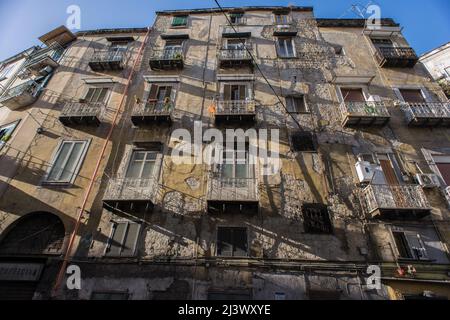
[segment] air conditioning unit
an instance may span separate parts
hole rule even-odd
[[[417,174],[415,177],[417,182],[424,188],[433,188],[438,187],[440,186],[440,182],[439,177],[435,174]]]
[[[366,183],[371,182],[375,172],[374,169],[374,165],[369,162],[365,161],[358,161],[355,165],[356,170],[358,177],[360,183]]]

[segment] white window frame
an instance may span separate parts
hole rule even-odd
[[[87,100],[88,94],[91,89],[97,90],[98,89],[106,89],[107,91],[103,101],[97,101],[106,105],[108,104],[111,96],[112,89],[110,86],[100,85],[89,85],[85,90],[85,91],[81,100],[86,101],[86,103],[88,103],[92,102]]]
[[[390,231],[392,242],[394,245],[396,258],[403,260],[422,261],[426,261],[430,260],[429,254],[425,243],[422,238],[420,234],[414,231],[404,230],[403,228],[395,227],[391,227]],[[394,233],[403,233],[407,243],[408,247],[406,248],[409,252],[412,258],[402,257],[400,255],[400,251],[395,240]],[[408,240],[408,236],[412,236],[417,237],[419,242],[421,246],[421,252],[424,254],[422,258],[415,256],[413,249],[410,244]]]
[[[291,19],[291,15],[288,13],[275,13],[277,12],[273,13],[273,21],[274,25],[281,26],[285,26],[290,24],[292,20]],[[277,20],[277,16],[284,16],[285,18],[285,22],[281,23],[280,24]]]
[[[11,128],[7,136],[9,135],[9,137],[7,141],[4,141],[0,140],[0,151],[6,143],[12,140],[13,136],[14,133],[18,126],[21,121],[20,119],[18,120],[4,125],[0,125],[0,130]]]
[[[137,250],[137,245],[141,236],[142,230],[142,224],[131,220],[120,219],[118,220],[111,220],[111,228],[107,242],[104,251],[103,255],[106,257],[111,257],[116,258],[123,257],[123,258],[136,256]],[[114,235],[114,231],[118,229],[113,226],[126,223],[127,227],[121,240],[121,252],[123,251],[123,247],[131,224],[135,224],[138,225],[137,235],[133,245],[133,252],[129,255],[121,255],[123,254],[115,255],[108,255],[108,251],[111,247],[111,243]]]
[[[253,100],[253,82],[249,81],[244,81],[246,82],[240,81],[224,81],[220,83],[220,85],[219,92],[221,100],[224,100],[225,96],[225,86],[228,85],[232,86],[233,85],[239,85],[246,86],[246,101],[250,101]]]
[[[292,58],[296,58],[297,56],[296,48],[295,44],[294,37],[288,37],[278,36],[280,37],[276,37],[276,42],[277,54],[279,58],[287,59]],[[288,55],[287,48],[286,44],[288,39],[290,40],[292,46],[293,54],[294,55]],[[284,39],[284,44],[286,51],[286,55],[282,55],[281,53],[280,40],[283,39]]]
[[[60,141],[52,156],[52,161],[41,184],[46,185],[69,185],[73,184],[76,179],[78,175],[82,165],[86,157],[86,155],[90,145],[91,139],[87,140],[64,140]],[[59,181],[48,180],[51,173],[58,158],[62,148],[64,144],[69,143],[76,144],[74,143],[83,143],[83,149],[78,159],[75,167],[69,180],[65,181],[57,180]]]
[[[433,100],[424,86],[410,85],[398,85],[394,87],[392,87],[392,88],[396,96],[399,101],[404,103],[406,102],[403,97],[400,90],[404,89],[407,90],[420,90],[422,96],[427,103],[432,102],[433,102]]]
[[[153,177],[157,178],[155,173],[156,173],[161,155],[161,151],[142,149],[144,148],[132,148],[124,171],[124,177],[127,178],[128,172],[130,168],[131,162],[132,164],[133,155],[135,152],[139,152],[152,153],[156,154],[156,157],[154,161],[154,165],[153,170],[150,177],[148,178],[143,178],[145,179],[149,179]],[[138,178],[129,178],[132,179],[143,179],[142,176],[142,171],[144,166],[142,164],[140,171],[140,177]]]

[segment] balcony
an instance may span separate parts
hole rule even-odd
[[[208,213],[213,214],[223,213],[226,214],[234,213],[253,214],[257,214],[259,206],[258,183],[256,178],[225,178],[212,176],[209,180],[208,185],[207,203],[208,205]]]
[[[152,70],[180,70],[184,68],[184,61],[182,48],[178,48],[174,49],[154,50],[151,55],[150,60],[150,66]]]
[[[131,116],[131,120],[134,125],[138,127],[143,125],[160,124],[170,124],[172,121],[172,112],[174,108],[174,101],[169,100],[162,102],[154,101],[150,101],[146,103],[139,103],[134,106],[133,111]]]
[[[69,102],[64,105],[59,117],[60,122],[67,126],[78,125],[99,126],[101,122],[101,117],[107,107],[104,104],[99,102],[95,103],[87,102]]]
[[[231,122],[254,122],[256,117],[255,102],[254,100],[223,100],[218,102],[217,109],[215,115],[215,120],[216,124]]]
[[[368,214],[372,215],[372,217],[385,218],[399,218],[403,219],[420,218],[430,214],[431,208],[427,199],[421,186],[415,185],[369,185],[363,190],[362,199]]]
[[[38,50],[31,55],[28,61],[23,67],[33,75],[38,76],[47,76],[51,71],[59,66],[59,60],[62,55],[64,50],[58,43],[51,44],[51,46],[44,48]]]
[[[409,47],[378,47],[375,54],[376,58],[378,62],[381,67],[389,67],[410,68],[414,67],[418,60],[418,57],[413,49]]]
[[[94,54],[89,62],[90,69],[97,72],[106,71],[116,71],[123,70],[125,65],[126,55],[126,51],[120,48],[111,48],[103,50],[95,51]]]
[[[219,64],[220,68],[226,68],[247,67],[253,67],[253,62],[251,54],[248,50],[251,50],[251,47],[247,48],[231,49],[220,49],[218,55]]]
[[[147,212],[152,210],[154,205],[154,198],[156,194],[157,182],[155,178],[138,179],[134,178],[124,178],[116,177],[109,180],[105,194],[103,198],[103,205],[106,210],[129,212],[132,213]]]
[[[0,104],[1,104],[12,110],[14,110],[31,105],[37,100],[42,90],[42,86],[33,80],[30,80],[26,82],[12,88],[6,90],[0,98]]]
[[[403,103],[401,107],[405,115],[408,125],[413,126],[446,126],[450,125],[450,103],[445,102],[443,103]]]
[[[365,102],[344,102],[340,104],[340,110],[343,118],[342,122],[343,126],[380,126],[384,125],[388,123],[390,119],[390,115],[385,102],[376,102],[369,101]]]

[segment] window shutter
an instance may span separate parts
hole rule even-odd
[[[158,89],[158,85],[152,84],[150,90],[149,97],[148,95],[148,100],[156,100],[157,98]]]
[[[109,250],[107,251],[107,255],[110,256],[119,256],[121,255],[122,243],[123,243],[126,232],[127,227],[127,223],[114,223],[113,226],[113,231],[110,240]]]
[[[248,250],[247,246],[248,248],[247,232],[246,228],[234,228],[232,229],[233,233],[233,241],[234,245],[233,256],[247,256]]]
[[[91,101],[92,97],[93,98],[95,90],[95,88],[89,88],[87,93],[85,97],[86,102],[87,101]]]
[[[187,24],[187,17],[185,16],[177,16],[173,18],[172,26],[183,26]]]
[[[170,86],[166,86],[165,98],[171,98],[172,87]]]
[[[226,101],[231,100],[231,86],[232,85],[226,84],[224,86],[224,100]]]
[[[136,223],[130,223],[129,225],[128,223],[128,228],[122,250],[122,256],[134,256],[138,239],[140,230],[140,224]]]
[[[247,91],[246,85],[240,85],[239,88],[239,99],[242,101],[246,100],[246,89]]]
[[[403,96],[398,88],[393,88],[395,94],[397,98],[400,102],[405,102],[404,98],[403,97]]]

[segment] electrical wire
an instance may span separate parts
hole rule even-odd
[[[286,112],[293,120],[296,123],[300,130],[303,130],[299,122],[294,116],[291,112],[289,112],[286,106],[278,94],[275,89],[270,83],[268,79],[262,71],[253,54],[246,45],[244,40],[240,39],[243,46],[251,58],[254,64],[260,73],[267,84],[269,86],[283,108]],[[226,18],[229,25],[233,30],[235,34],[239,34],[238,33],[235,27],[231,22],[225,11],[221,5],[220,4],[218,0],[214,0],[218,7]]]

